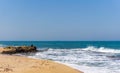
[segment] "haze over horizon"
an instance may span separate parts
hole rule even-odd
[[[23,40],[21,41],[28,40],[34,40],[34,41],[38,40],[51,41],[49,40],[56,41],[66,41],[70,40],[74,41],[81,40],[81,41],[86,40],[96,41],[97,40],[120,40],[120,0],[0,0],[0,39],[1,41],[8,40],[12,40],[10,41],[17,40]]]

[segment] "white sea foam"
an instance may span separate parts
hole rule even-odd
[[[67,65],[73,68],[81,71],[85,73],[119,73],[120,71],[119,69],[115,71],[110,69],[105,68],[103,67],[104,68],[94,67],[82,66],[74,64],[61,63]]]
[[[54,49],[50,48],[49,50],[41,52],[38,52],[32,55],[29,55],[29,57],[41,59],[50,59],[55,61],[61,63],[65,64],[79,70],[83,71],[85,73],[120,73],[120,50],[111,49],[102,47],[100,48],[90,47],[86,47],[88,48],[84,48],[70,49]]]
[[[120,50],[113,49],[107,48],[102,47],[98,48],[91,46],[88,47],[83,49],[83,50],[90,51],[100,52],[113,53],[120,53]]]

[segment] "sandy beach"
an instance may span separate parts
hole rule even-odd
[[[19,56],[7,55],[0,54],[0,73],[83,73],[70,67],[66,66],[62,64],[57,63],[49,60],[41,60],[28,58]],[[4,49],[0,48],[0,52]]]

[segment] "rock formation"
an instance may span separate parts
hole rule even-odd
[[[30,45],[32,46],[25,46],[13,47],[14,46],[5,47],[4,50],[0,53],[5,54],[9,54],[22,53],[32,52],[36,52],[37,50],[36,46]]]

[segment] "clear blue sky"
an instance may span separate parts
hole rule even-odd
[[[120,0],[0,0],[0,40],[46,40],[44,41],[51,40],[57,41],[68,40],[75,40],[73,41],[80,40],[120,40]]]

